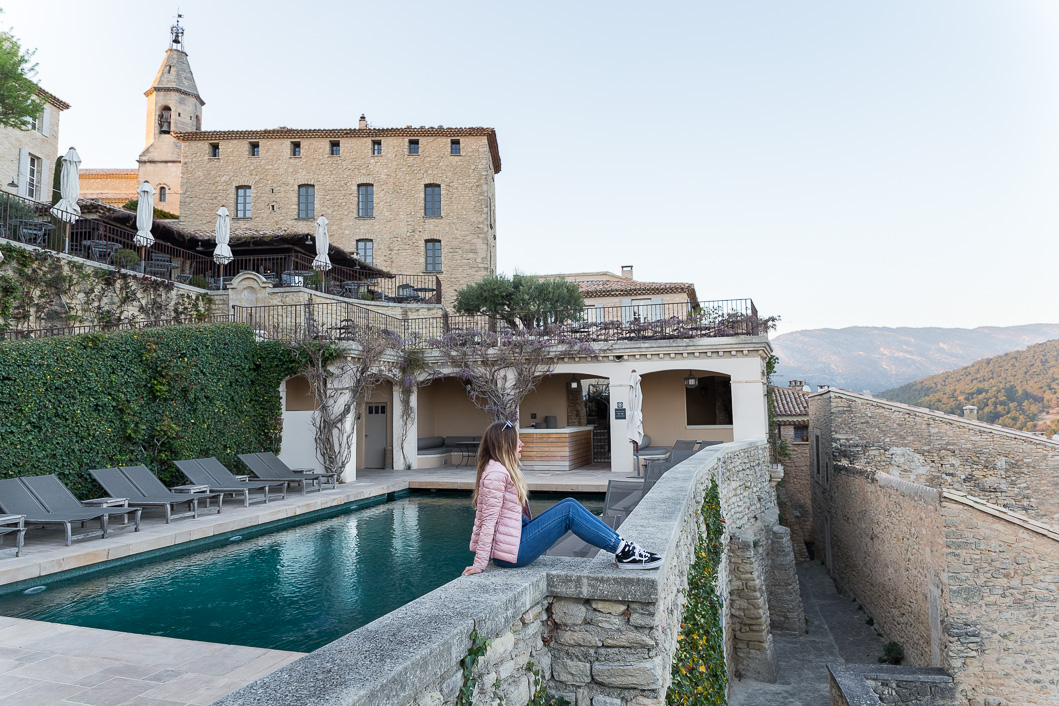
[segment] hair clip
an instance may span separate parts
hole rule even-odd
[[[505,421],[505,427],[508,428],[514,428],[514,427],[511,421]]]

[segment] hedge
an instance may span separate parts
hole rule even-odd
[[[241,473],[236,454],[278,449],[281,435],[280,382],[298,371],[291,355],[281,344],[255,341],[252,328],[239,324],[196,324],[126,332],[0,342],[0,478],[56,473],[75,494],[84,499],[100,492],[88,469],[145,464],[170,486],[187,482],[171,462],[180,459],[215,456],[235,473]]]

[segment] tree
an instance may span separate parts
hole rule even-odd
[[[521,402],[553,369],[558,358],[573,355],[595,355],[594,349],[586,343],[569,337],[544,335],[538,331],[518,329],[501,334],[492,332],[466,331],[449,334],[430,343],[441,352],[458,377],[466,384],[468,396],[475,405],[492,415],[495,421],[517,421]]]
[[[534,277],[516,273],[509,279],[504,275],[488,276],[457,291],[455,310],[461,314],[487,314],[497,316],[514,328],[535,328],[548,323],[558,323],[579,317],[584,306],[584,300],[577,283],[559,279],[540,280]]]
[[[43,110],[43,100],[37,95],[38,85],[31,80],[36,72],[36,63],[31,63],[34,51],[23,51],[17,39],[8,33],[0,33],[0,126],[13,128],[24,131],[29,129],[28,120],[40,116]]]

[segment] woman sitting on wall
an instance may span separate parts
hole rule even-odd
[[[655,569],[661,564],[662,558],[623,538],[575,500],[567,497],[533,519],[528,505],[526,483],[518,465],[523,445],[512,422],[498,422],[489,426],[484,434],[478,451],[476,487],[471,499],[476,513],[470,548],[475,554],[474,564],[463,571],[464,576],[481,573],[491,558],[497,567],[512,568],[528,565],[554,545],[568,530],[586,542],[614,554],[617,567],[623,569]]]

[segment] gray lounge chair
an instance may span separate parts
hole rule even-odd
[[[694,450],[700,442],[696,440],[676,440],[673,446],[673,450]]]
[[[128,498],[129,505],[135,507],[162,507],[165,512],[165,520],[168,525],[173,519],[188,517],[197,518],[199,509],[198,501],[204,499],[208,501],[213,498],[218,499],[217,512],[222,511],[222,494],[216,493],[176,494],[167,488],[144,466],[135,466],[90,470],[89,472],[111,496]],[[174,512],[174,506],[187,504],[188,512]]]
[[[568,532],[546,552],[546,556],[580,557],[592,558],[601,550],[579,538],[572,532]],[[621,525],[621,518],[616,515],[604,514],[600,519],[611,528],[616,530]]]
[[[239,457],[255,476],[263,480],[277,481],[281,480],[302,485],[302,495],[309,490],[321,490],[324,482],[330,482],[331,488],[337,488],[337,473],[317,473],[309,469],[291,469],[274,454],[270,452],[263,453],[240,454]]]
[[[194,484],[209,486],[211,491],[244,498],[244,507],[248,507],[251,502],[267,503],[270,498],[270,489],[275,488],[281,498],[285,498],[288,484],[286,481],[250,481],[244,476],[240,478],[234,475],[214,457],[174,461],[178,469]],[[250,490],[262,490],[263,494],[251,499]]]
[[[46,475],[25,477],[19,478],[23,483],[38,500],[51,512],[76,512],[88,509],[101,512],[108,516],[108,531],[123,530],[133,527],[134,531],[140,531],[142,509],[125,507],[105,507],[101,508],[89,507],[81,503],[68,489],[56,475]],[[109,516],[119,515],[123,517],[123,524],[118,526],[109,523]],[[133,525],[129,524],[127,520],[128,515],[133,515]]]
[[[616,515],[623,522],[635,507],[643,495],[644,484],[642,480],[612,480],[608,482],[604,505],[604,515]]]
[[[68,547],[74,539],[106,537],[108,533],[108,513],[93,509],[81,508],[75,511],[50,512],[19,478],[0,479],[0,509],[9,514],[24,515],[27,528],[32,525],[63,525],[65,532],[65,542]],[[84,522],[99,520],[101,530],[93,530],[74,535],[70,525],[75,522]]]

